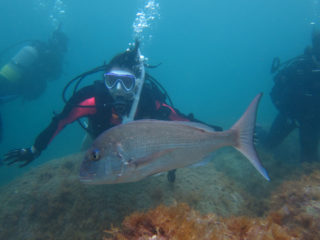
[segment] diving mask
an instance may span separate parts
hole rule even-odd
[[[134,75],[120,72],[107,72],[109,73],[105,73],[104,76],[105,85],[109,90],[112,89],[118,85],[118,83],[121,85],[124,90],[128,92],[133,90],[135,86],[136,81],[136,77]]]

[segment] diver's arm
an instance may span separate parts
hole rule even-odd
[[[3,160],[9,165],[16,163],[23,163],[18,166],[22,167],[28,164],[38,157],[41,153],[49,144],[58,133],[68,124],[73,122],[81,117],[96,113],[94,91],[92,91],[91,86],[83,89],[78,92],[66,105],[62,113],[55,116],[52,120],[48,127],[39,134],[34,143],[31,147],[12,150],[5,154]],[[94,106],[92,107],[81,107],[83,106]]]
[[[49,126],[39,134],[35,141],[34,145],[33,145],[36,150],[40,152],[44,150],[57,134],[59,134],[62,129],[67,125],[73,122],[82,117],[94,114],[96,113],[95,98],[92,93],[92,90],[89,86],[81,91],[76,95],[66,104],[64,109],[61,114],[54,116]]]
[[[194,118],[194,115],[191,113],[187,115],[181,113],[178,109],[174,108],[169,105],[164,103],[160,103],[159,105],[158,103],[158,111],[161,112],[165,112],[165,114],[162,114],[167,116],[167,119],[165,120],[178,121],[187,121],[198,122],[207,125],[211,127],[216,131],[221,131],[223,130],[222,127],[214,125],[211,125]]]

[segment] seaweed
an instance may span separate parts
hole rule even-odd
[[[126,217],[122,224],[122,228],[113,227],[105,231],[106,235],[103,240],[132,240],[151,239],[164,240],[171,239],[176,240],[182,239],[186,240],[190,239],[231,240],[239,240],[243,239],[250,240],[291,240],[300,239],[299,233],[280,225],[270,217],[266,218],[232,217],[225,218],[212,214],[202,215],[198,212],[192,209],[186,203],[180,203],[175,206],[168,207],[163,205],[157,207],[146,212],[136,212]]]
[[[302,234],[302,239],[320,239],[320,186],[320,170],[315,170],[309,175],[303,176],[300,180],[294,181],[287,181],[282,184],[277,191],[274,192],[271,198],[271,207],[274,211],[270,213],[270,216],[274,221],[284,225],[291,229],[295,229]]]

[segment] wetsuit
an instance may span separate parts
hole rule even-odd
[[[101,81],[97,81],[93,84],[80,90],[69,100],[61,114],[54,117],[51,123],[36,139],[34,146],[39,152],[45,149],[53,138],[68,124],[82,117],[88,117],[88,131],[92,138],[94,139],[105,130],[121,123],[122,121],[121,117],[118,115],[114,106],[114,101]],[[142,90],[140,99],[135,119],[156,119],[161,120],[196,121],[192,115],[188,116],[183,115],[177,110],[165,103],[166,96],[154,85],[150,83],[145,83]],[[212,125],[217,131],[222,129]]]
[[[266,144],[267,148],[273,148],[282,142],[293,129],[299,128],[301,152],[301,161],[313,161],[318,159],[317,155],[317,151],[319,139],[320,123],[320,67],[312,54],[305,54],[278,72],[274,79],[275,83],[270,95],[275,107],[280,111],[273,122],[269,133],[267,137]]]
[[[8,102],[20,97],[26,100],[33,100],[39,97],[44,91],[47,85],[47,80],[54,80],[59,78],[62,73],[64,50],[53,44],[37,41],[33,41],[30,45],[24,47],[5,65],[0,70],[0,104]],[[3,132],[2,124],[0,124],[0,141],[1,143],[2,130]],[[0,115],[0,122],[1,120],[1,113]]]

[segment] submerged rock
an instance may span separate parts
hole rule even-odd
[[[79,182],[78,175],[82,154],[76,154],[64,158],[52,160],[28,172],[0,189],[0,239],[53,239],[57,240],[62,239],[102,239],[104,229],[119,225],[125,217],[136,211],[143,211],[161,205],[171,205],[180,202],[184,202],[201,213],[214,213],[221,216],[242,215],[254,215],[254,208],[248,208],[252,199],[247,193],[240,188],[238,184],[232,181],[221,172],[216,171],[211,162],[203,167],[178,169],[175,184],[167,182],[166,174],[158,176],[149,177],[139,182],[134,183],[111,185],[85,185]]]
[[[240,239],[239,234],[245,231],[246,236],[253,236],[260,231],[267,237],[255,239],[294,239],[298,236],[303,236],[298,239],[320,239],[318,235],[314,238],[313,233],[319,230],[320,196],[320,172],[314,169],[320,169],[317,163],[302,167],[298,164],[294,165],[289,163],[280,167],[279,163],[286,164],[285,159],[275,159],[271,156],[261,153],[262,158],[266,163],[272,179],[268,182],[261,178],[244,158],[235,151],[228,149],[217,152],[213,161],[202,167],[178,169],[175,183],[169,183],[165,174],[149,177],[139,182],[133,183],[110,185],[84,185],[79,181],[78,173],[83,154],[77,154],[53,160],[33,169],[6,185],[0,188],[0,239],[13,240],[21,239],[28,240],[103,239],[105,229],[110,229],[114,239],[129,229],[124,226],[120,231],[121,222],[130,223],[131,229],[137,222],[132,222],[132,216],[144,216],[140,220],[144,223],[144,217],[152,215],[143,215],[145,211],[163,213],[161,220],[166,219],[173,227],[185,220],[169,215],[175,212],[185,214],[179,210],[184,209],[189,218],[196,216],[189,224],[196,220],[193,224],[198,228],[189,227],[197,231],[189,234],[204,234],[195,229],[205,229],[209,226],[217,231],[224,232],[235,239]],[[151,233],[162,233],[158,224],[149,225]],[[206,236],[210,235],[213,231],[205,230]],[[158,239],[167,239],[153,234]],[[219,223],[220,229],[213,223]],[[142,232],[147,225],[142,225]]]
[[[313,164],[309,166],[312,169],[317,168],[312,173],[301,177],[299,180],[287,181],[282,184],[273,194],[271,198],[271,207],[272,211],[271,216],[280,224],[288,226],[290,229],[294,229],[300,232],[302,236],[301,239],[320,239],[320,173],[318,164]]]
[[[146,212],[136,212],[126,217],[120,227],[111,227],[105,231],[105,240],[130,240],[151,239],[160,240],[179,239],[190,240],[194,239],[221,240],[239,240],[243,239],[250,240],[311,240],[320,239],[320,178],[319,163],[314,163],[310,164],[302,164],[300,174],[305,173],[294,180],[287,180],[281,183],[276,190],[273,191],[269,202],[269,207],[270,211],[265,211],[263,217],[247,216],[236,216],[222,217],[212,213],[206,214],[201,214],[191,208],[186,204],[176,204],[169,207],[161,205]]]

